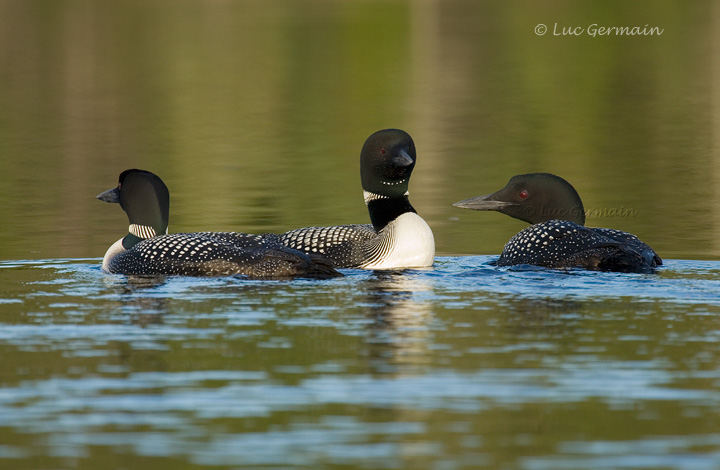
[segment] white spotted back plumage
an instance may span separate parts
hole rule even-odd
[[[355,224],[325,227],[309,227],[293,230],[280,235],[281,242],[287,246],[308,253],[318,253],[332,261],[336,267],[374,269],[394,269],[412,267],[427,267],[433,265],[435,252],[433,234],[426,222],[414,212],[406,212],[385,226],[380,232],[376,232],[371,224]]]
[[[572,222],[560,220],[552,220],[528,227],[511,238],[506,245],[497,263],[501,266],[509,266],[523,264],[542,266],[551,268],[580,267],[591,269],[636,272],[645,272],[650,271],[662,262],[653,251],[635,236],[618,230],[586,227]]]
[[[325,270],[328,275],[332,270],[327,262],[320,261],[319,269],[316,265],[317,259],[313,261],[306,255],[281,245],[275,235],[264,236],[230,232],[198,232],[196,233],[180,233],[158,236],[141,241],[128,250],[112,253],[110,249],[102,266],[109,272],[136,275],[154,275],[154,274],[203,276],[244,275],[256,278],[276,278],[291,277],[303,273],[309,268],[311,274],[314,268],[319,273]]]

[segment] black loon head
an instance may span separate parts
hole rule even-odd
[[[409,180],[416,161],[416,152],[414,142],[407,132],[397,129],[386,129],[375,132],[365,141],[361,153],[361,179],[363,190],[377,196],[392,198],[401,197],[407,193]]]
[[[536,224],[556,219],[570,221],[583,226],[585,221],[585,212],[581,199],[573,186],[561,177],[547,173],[533,173],[529,174],[513,176],[505,187],[494,193],[468,199],[454,203],[455,207],[477,210],[495,210],[532,224]]]
[[[167,233],[169,214],[169,191],[163,181],[153,173],[147,171],[135,169],[130,169],[120,173],[118,186],[98,195],[97,198],[106,202],[119,203],[128,216],[131,234],[142,239]]]

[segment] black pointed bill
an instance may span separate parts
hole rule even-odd
[[[120,195],[119,191],[117,187],[116,187],[103,192],[96,196],[96,198],[102,201],[110,203],[120,203]]]
[[[491,200],[490,197],[495,193],[486,195],[474,197],[453,203],[452,206],[460,208],[482,211],[488,211],[493,210],[498,211],[506,207],[515,205],[517,204],[505,201]]]
[[[411,156],[404,150],[400,150],[399,155],[392,158],[391,161],[394,165],[400,167],[404,167],[409,166],[413,164],[413,160]]]

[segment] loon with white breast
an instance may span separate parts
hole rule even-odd
[[[282,245],[276,236],[254,235],[232,232],[204,232],[167,234],[169,215],[169,191],[163,181],[153,173],[143,170],[131,169],[120,173],[118,187],[109,189],[96,197],[102,201],[119,204],[127,214],[130,224],[128,233],[109,248],[104,256],[102,267],[103,272],[131,275],[166,275],[211,276],[243,275],[250,278],[271,279],[302,277],[325,278],[342,275],[332,267],[330,262],[317,255],[310,256]]]
[[[331,260],[336,268],[395,269],[432,266],[435,254],[434,236],[430,227],[417,213],[409,201],[408,183],[416,161],[416,150],[413,140],[407,132],[397,129],[386,129],[374,133],[366,141],[362,149],[360,158],[361,180],[365,200],[372,223],[321,227],[309,227],[296,229],[280,235],[280,239],[286,246],[308,253],[317,253]]]
[[[477,210],[494,210],[532,224],[509,239],[497,263],[499,267],[525,264],[554,268],[568,268],[577,267],[591,270],[620,272],[651,273],[663,262],[652,248],[630,233],[612,229],[585,227],[585,212],[581,199],[574,187],[563,178],[549,173],[533,173],[513,176],[505,187],[491,194],[476,197],[453,203],[455,207]]]

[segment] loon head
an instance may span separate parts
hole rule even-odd
[[[570,221],[583,226],[585,221],[585,212],[581,199],[573,186],[561,177],[547,173],[532,173],[513,176],[505,187],[494,193],[464,200],[454,203],[454,207],[476,210],[494,210],[529,223],[534,224],[556,219]]]
[[[408,183],[416,161],[416,152],[414,142],[407,132],[397,129],[386,129],[375,132],[365,141],[361,153],[361,180],[364,191],[380,197],[394,198],[404,196],[408,191]]]
[[[169,214],[169,191],[163,181],[153,173],[147,171],[135,169],[131,169],[121,172],[117,187],[107,190],[96,197],[104,202],[119,203],[123,210],[127,213],[130,225],[130,233],[138,238],[143,239],[167,233]],[[139,240],[134,240],[135,244]]]

